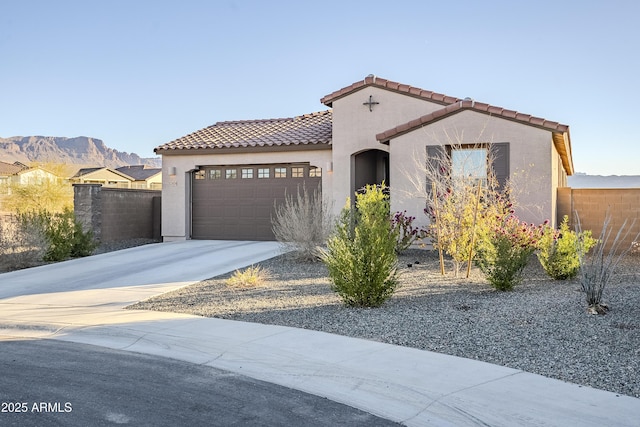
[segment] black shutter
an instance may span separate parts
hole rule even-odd
[[[492,170],[499,184],[500,189],[504,189],[507,182],[510,176],[510,159],[509,142],[505,143],[495,143],[491,144],[491,153],[493,161]]]
[[[426,165],[428,171],[434,171],[445,176],[447,176],[449,172],[446,165],[444,161],[446,158],[446,152],[444,147],[440,145],[432,145],[426,147],[427,154]],[[426,182],[426,193],[431,195],[432,189],[432,181],[427,173]]]

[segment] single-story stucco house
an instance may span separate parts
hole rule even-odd
[[[20,162],[8,163],[0,161],[0,194],[11,194],[11,186],[32,185],[38,185],[47,182],[54,182],[64,179],[55,174],[39,166],[33,167],[27,166]]]
[[[90,168],[81,168],[68,180],[73,184],[100,184],[106,187],[125,188],[131,188],[133,179],[133,178],[122,172],[105,167],[94,167]]]
[[[321,186],[323,197],[339,211],[356,190],[367,184],[387,183],[390,187],[391,211],[405,210],[423,224],[429,223],[424,213],[425,199],[416,195],[415,180],[433,149],[496,148],[494,169],[499,179],[509,178],[524,183],[519,201],[524,208],[518,213],[523,220],[539,223],[547,219],[556,224],[556,188],[566,186],[566,176],[573,174],[569,126],[468,99],[455,98],[369,75],[364,79],[324,96],[321,101],[329,110],[289,118],[220,122],[157,147],[154,151],[162,156],[163,168],[162,213],[162,234],[165,241],[188,239],[273,239],[270,220],[276,202],[283,199],[286,190],[291,195],[303,182],[308,189]]]
[[[145,189],[160,190],[162,187],[162,179],[161,168],[155,168],[145,165],[130,165],[116,168],[115,171],[122,173],[132,178],[131,188],[136,189]]]

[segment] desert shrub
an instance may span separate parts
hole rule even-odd
[[[396,243],[396,253],[400,254],[411,246],[411,244],[424,235],[424,231],[420,228],[413,226],[413,222],[416,218],[412,216],[408,215],[406,211],[397,212],[391,217],[392,231],[397,236]]]
[[[565,215],[559,229],[556,230],[549,226],[547,221],[542,227],[542,233],[538,245],[537,257],[546,273],[555,280],[563,280],[575,278],[578,273],[580,265],[580,256],[584,255],[577,251],[583,251],[588,252],[596,243],[589,230],[578,233],[569,228],[568,220],[568,216]]]
[[[270,276],[270,271],[259,266],[253,266],[253,265],[243,270],[236,270],[231,277],[226,280],[226,285],[237,288],[249,288],[263,285],[265,281],[269,280]]]
[[[94,239],[91,231],[84,231],[81,224],[76,219],[73,210],[66,208],[62,212],[54,213],[44,210],[27,212],[19,214],[20,221],[30,225],[35,228],[40,228],[46,238],[47,244],[46,252],[43,258],[46,261],[61,261],[73,257],[87,256],[92,254],[97,245]]]
[[[20,220],[14,216],[6,216],[0,219],[0,271],[12,270],[30,267],[41,263],[47,247],[47,241],[42,228],[30,223]]]
[[[296,195],[286,194],[284,202],[275,208],[275,215],[271,220],[273,233],[278,241],[291,252],[293,256],[300,259],[310,260],[319,258],[318,248],[325,245],[333,226],[333,219],[330,206],[323,202],[320,188],[316,189],[310,194],[303,184],[302,188],[298,187]]]
[[[492,228],[488,229],[478,242],[477,251],[475,262],[491,285],[496,289],[502,291],[512,290],[514,286],[521,282],[523,271],[536,248],[537,241],[540,235],[540,227],[520,221],[510,210],[506,214],[495,216],[495,223]]]
[[[603,292],[614,273],[620,261],[633,249],[633,244],[626,248],[620,246],[628,238],[635,221],[628,228],[626,219],[609,245],[612,236],[611,217],[607,212],[600,235],[595,244],[592,253],[587,254],[587,250],[579,246],[584,243],[579,241],[578,247],[579,267],[579,276],[582,290],[585,294],[589,313],[594,314],[605,314],[608,310],[608,306],[602,300]],[[576,215],[577,222],[576,227],[578,233],[582,233],[580,218]],[[634,239],[635,241],[640,237],[640,232]]]
[[[340,296],[345,304],[351,306],[377,307],[383,304],[393,293],[398,285],[397,256],[396,251],[397,233],[391,226],[388,197],[384,194],[384,186],[367,186],[364,192],[356,194],[355,208],[351,207],[348,201],[337,224],[335,234],[327,241],[327,249],[322,251],[321,259],[327,266],[333,290]]]

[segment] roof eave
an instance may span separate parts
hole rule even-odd
[[[570,136],[568,130],[564,132],[553,132],[552,135],[554,145],[561,158],[562,164],[565,171],[568,176],[574,175],[574,167],[572,157],[571,149]]]
[[[230,147],[215,147],[193,148],[174,148],[176,149],[158,147],[153,151],[159,155],[201,155],[210,154],[233,153],[244,153],[298,151],[329,150],[333,149],[331,143],[315,143],[313,144],[282,145],[264,146]]]

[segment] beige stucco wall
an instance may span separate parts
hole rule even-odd
[[[347,198],[351,196],[351,188],[353,168],[351,163],[353,155],[366,150],[375,149],[388,152],[389,147],[376,141],[376,134],[380,133],[434,111],[443,108],[442,105],[391,91],[374,87],[367,87],[333,102],[333,124],[332,133],[333,148],[334,182],[333,194],[336,209],[340,210]],[[377,105],[372,106],[372,111],[363,103],[368,101],[371,94]]]
[[[247,164],[294,163],[304,163],[309,162],[311,166],[322,168],[322,182],[323,194],[328,201],[332,193],[333,173],[326,169],[331,163],[331,150],[306,150],[304,151],[292,151],[256,153],[185,155],[163,154],[162,177],[163,184],[162,195],[162,236],[165,241],[184,240],[190,237],[189,223],[191,218],[189,202],[190,198],[190,172],[203,166]],[[176,172],[176,176],[169,176],[174,166]]]
[[[553,168],[558,166],[550,132],[530,126],[472,111],[466,110],[427,126],[397,137],[390,142],[391,176],[391,211],[407,210],[410,215],[416,216],[419,225],[428,225],[428,220],[423,211],[425,204],[425,173],[423,167],[426,161],[426,146],[433,145],[486,143],[510,142],[510,175],[516,190],[514,196],[517,200],[518,207],[516,212],[521,219],[530,222],[539,223],[547,219],[555,223],[555,189],[554,185],[557,181],[557,170],[555,174]]]
[[[34,169],[31,169],[20,173],[14,176],[15,178],[14,182],[21,185],[34,184],[41,183],[45,181],[55,182],[58,178],[57,176],[51,173],[38,168]]]

